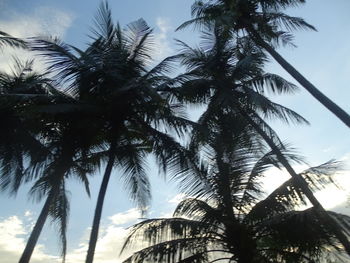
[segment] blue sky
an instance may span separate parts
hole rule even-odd
[[[350,113],[350,91],[349,87],[350,77],[350,19],[348,15],[350,4],[348,0],[329,1],[325,0],[309,0],[304,7],[287,11],[294,15],[303,17],[317,28],[319,32],[299,32],[294,35],[297,48],[283,48],[278,51],[323,92]],[[58,35],[67,42],[82,48],[88,41],[89,29],[98,6],[99,1],[8,0],[0,0],[0,30],[22,38],[38,35]],[[350,142],[349,129],[327,111],[305,91],[301,90],[295,95],[273,98],[277,101],[297,111],[311,122],[311,126],[286,126],[276,122],[272,123],[282,138],[293,145],[313,166],[334,158],[344,162],[345,170],[338,177],[339,183],[347,190],[350,186]],[[134,0],[124,1],[110,0],[114,20],[123,25],[142,17],[154,28],[155,40],[157,47],[155,58],[160,59],[175,53],[177,48],[172,39],[177,38],[189,43],[198,43],[197,34],[190,29],[180,32],[174,32],[175,28],[190,17],[190,0],[150,0],[146,1]],[[110,182],[103,214],[101,237],[97,249],[96,262],[106,263],[111,262],[119,262],[119,249],[126,234],[125,228],[138,220],[139,215],[128,198],[118,177],[121,172],[117,170],[114,177]],[[0,195],[1,208],[0,215],[0,254],[4,263],[16,262],[25,243],[25,239],[42,206],[27,199],[26,194],[30,185],[21,190],[16,198],[10,198],[4,193]],[[73,182],[69,186],[71,193],[71,213],[68,232],[69,233],[68,262],[84,262],[86,245],[101,176],[97,174],[91,179],[92,197],[88,199],[81,186]],[[177,190],[174,183],[167,183],[159,177],[156,169],[151,163],[149,171],[153,188],[153,200],[148,217],[170,215],[181,195]],[[39,241],[39,248],[33,258],[33,263],[46,262],[55,262],[55,258],[58,254],[58,244],[53,225],[47,224]],[[350,210],[344,206],[348,192],[333,188],[318,194],[321,201],[327,208],[337,209],[350,215]],[[265,186],[269,192],[287,178],[283,172],[272,170]],[[271,63],[266,67],[269,71],[279,74],[289,80],[293,81],[277,64]],[[7,70],[10,59],[9,50],[4,50],[0,60],[0,69]],[[191,110],[192,119],[199,115]],[[44,65],[37,63],[37,69],[42,69]],[[28,57],[26,53],[20,52],[22,58]],[[300,170],[304,167],[295,167]]]

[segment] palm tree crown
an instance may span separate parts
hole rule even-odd
[[[124,249],[134,242],[144,241],[148,246],[133,255],[124,261],[128,263],[147,262],[240,262],[317,262],[321,259],[331,256],[343,258],[338,255],[340,249],[338,241],[332,233],[333,229],[319,221],[317,213],[313,207],[299,212],[293,209],[305,201],[303,193],[297,186],[294,179],[290,179],[265,198],[261,199],[263,192],[260,183],[265,173],[270,167],[275,165],[277,160],[272,152],[263,153],[259,144],[255,145],[249,144],[239,135],[231,136],[231,140],[221,140],[227,137],[227,133],[223,133],[217,122],[216,131],[212,130],[214,140],[209,143],[206,148],[211,159],[207,159],[208,172],[202,180],[202,188],[200,194],[184,200],[177,207],[174,213],[174,218],[148,219],[134,226],[125,244]],[[307,177],[312,187],[324,186],[326,181],[331,184],[331,176],[338,165],[334,162],[328,162],[317,167],[313,167],[303,172],[302,176]],[[349,217],[343,215],[332,213],[334,217],[347,221]]]
[[[214,27],[214,33],[205,33],[205,48],[194,49],[185,45],[183,53],[179,55],[183,62],[190,70],[186,73],[178,77],[181,84],[172,89],[168,89],[178,100],[194,103],[208,102],[208,107],[199,120],[200,124],[210,127],[212,121],[228,114],[232,116],[225,129],[235,125],[240,126],[247,122],[255,134],[246,135],[248,139],[257,138],[256,135],[264,140],[277,156],[278,160],[287,170],[291,176],[297,180],[299,185],[310,201],[319,211],[321,218],[334,227],[337,236],[349,252],[349,243],[341,227],[337,226],[337,222],[332,219],[314,196],[306,181],[296,173],[288,161],[288,157],[283,154],[284,146],[274,131],[263,118],[277,118],[289,122],[306,122],[300,115],[280,105],[274,103],[264,96],[266,90],[282,93],[295,90],[295,86],[275,75],[264,73],[261,68],[264,56],[248,38],[239,38],[236,46],[228,31],[219,27]],[[200,131],[195,133],[194,142],[195,144],[198,138],[205,138],[206,134]]]
[[[32,71],[32,61],[23,64],[16,60],[15,69],[12,74],[0,73],[2,107],[1,118],[8,123],[1,128],[2,139],[0,144],[1,150],[1,188],[8,189],[15,194],[21,185],[36,180],[29,193],[39,201],[46,196],[46,201],[32,232],[24,252],[19,262],[29,262],[31,256],[44,224],[49,215],[59,226],[62,244],[63,260],[66,252],[66,232],[69,209],[69,203],[65,187],[65,179],[74,176],[84,183],[87,191],[89,192],[86,174],[93,171],[94,166],[87,162],[82,161],[95,145],[95,137],[84,136],[90,133],[81,134],[81,127],[87,126],[87,119],[80,114],[52,113],[51,108],[55,107],[57,103],[67,103],[74,104],[74,99],[58,90],[54,86],[54,82],[43,74],[39,74]],[[95,127],[89,123],[90,130]]]
[[[316,30],[313,26],[309,24],[301,18],[289,16],[283,13],[284,9],[291,6],[297,6],[306,2],[302,0],[273,0],[269,1],[261,0],[228,0],[213,0],[201,1],[196,1],[192,6],[192,16],[195,18],[182,24],[179,28],[182,28],[192,24],[209,27],[215,24],[232,31],[237,35],[242,36],[248,35],[254,42],[258,46],[266,51],[296,80],[314,97],[349,127],[350,127],[350,116],[342,109],[320,91],[280,55],[274,48],[277,44],[292,44],[292,31],[298,29],[307,29]]]
[[[173,138],[162,131],[174,131],[176,135],[181,135],[187,130],[189,123],[184,117],[181,105],[172,106],[157,92],[156,87],[161,86],[170,79],[163,74],[170,69],[171,58],[166,59],[151,69],[148,64],[151,56],[150,49],[152,31],[142,19],[130,24],[124,29],[113,23],[110,10],[106,3],[102,3],[96,17],[92,40],[87,49],[83,50],[64,44],[57,40],[47,40],[35,39],[32,45],[33,49],[44,55],[49,64],[49,69],[59,81],[65,82],[67,86],[66,91],[79,101],[77,112],[88,112],[95,117],[100,126],[103,136],[103,143],[109,148],[98,156],[108,161],[99,194],[88,253],[87,262],[92,262],[97,239],[99,222],[101,217],[103,202],[110,176],[115,165],[124,170],[123,176],[132,198],[136,201],[140,208],[145,209],[150,199],[150,188],[145,169],[144,157],[151,152],[155,155],[160,167],[165,171],[169,171],[176,175],[186,174],[191,163],[190,154]]]

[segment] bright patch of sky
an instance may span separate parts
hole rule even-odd
[[[279,52],[323,92],[350,113],[349,97],[350,69],[350,19],[348,15],[350,4],[348,0],[329,1],[323,0],[309,0],[305,6],[289,11],[294,15],[303,17],[317,28],[320,32],[300,32],[295,34],[295,42],[299,48],[281,48]],[[344,162],[344,170],[336,177],[341,189],[333,187],[319,192],[317,196],[326,208],[350,214],[350,210],[346,206],[350,184],[350,130],[333,116],[305,91],[302,90],[296,94],[273,98],[278,102],[295,110],[311,122],[311,126],[289,126],[276,122],[271,123],[283,139],[292,144],[307,160],[312,165],[317,165],[334,158]],[[0,0],[0,30],[18,37],[27,37],[41,35],[54,35],[73,45],[83,48],[88,41],[89,28],[92,24],[92,20],[100,1],[38,0],[21,1],[17,0]],[[190,17],[190,6],[193,1],[183,0],[169,1],[159,0],[137,1],[114,1],[110,0],[114,20],[124,25],[142,17],[154,28],[155,51],[154,58],[158,60],[175,53],[177,49],[174,38],[180,39],[190,44],[198,43],[198,35],[190,29],[174,33],[175,28]],[[96,263],[120,262],[119,250],[127,233],[127,227],[141,219],[140,215],[128,198],[121,180],[117,179],[121,171],[116,171],[110,183],[104,208],[100,238],[97,246]],[[27,200],[28,185],[21,190],[16,198],[8,198],[5,194],[1,194],[0,229],[0,254],[2,263],[14,262],[19,258],[31,228],[39,213],[43,203],[32,203]],[[68,231],[69,245],[67,263],[84,261],[94,208],[101,176],[96,174],[91,180],[92,195],[90,200],[77,182],[71,182],[69,186],[71,201],[71,213]],[[177,192],[175,182],[167,183],[159,177],[154,165],[150,165],[149,173],[153,188],[153,201],[147,217],[170,216],[177,202],[184,198],[184,194]],[[32,263],[51,262],[58,262],[59,248],[52,225],[48,223],[44,229],[33,257]],[[272,170],[265,180],[266,190],[270,192],[289,177],[284,172]],[[11,55],[6,48],[1,55],[0,66],[1,70],[10,70],[9,65]],[[277,64],[271,62],[266,69],[293,81]],[[194,119],[199,115],[198,110],[189,112]],[[22,52],[18,55],[23,59],[30,58],[28,54]],[[43,69],[43,63],[37,63],[37,69]]]

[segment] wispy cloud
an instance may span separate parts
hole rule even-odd
[[[344,169],[334,174],[333,178],[336,184],[337,185],[329,185],[324,189],[315,193],[315,195],[322,205],[327,209],[331,209],[338,206],[346,206],[346,203],[349,197],[350,181],[350,170]],[[268,193],[270,193],[273,191],[283,183],[291,177],[285,169],[272,168],[266,172],[266,175],[262,181],[264,190]],[[295,165],[294,168],[296,172],[301,172],[309,167],[305,165]],[[344,160],[346,159],[348,155],[344,156]]]
[[[67,28],[70,26],[73,20],[74,16],[70,13],[66,11],[56,9],[49,7],[40,7],[35,9],[29,13],[13,13],[12,18],[8,20],[0,20],[0,28],[6,32],[14,36],[23,38],[35,36],[40,35],[47,35],[63,37]]]
[[[129,232],[128,228],[139,219],[139,212],[135,209],[131,209],[111,216],[105,224],[101,226],[100,235],[96,249],[95,258],[95,262],[104,263],[120,263],[134,251],[141,247],[137,245],[120,255],[120,251]],[[11,216],[0,220],[0,247],[1,263],[12,263],[18,260],[25,246],[27,238],[31,231],[33,225],[32,212],[28,210],[21,216]],[[86,229],[84,238],[77,248],[69,249],[66,259],[66,263],[84,263],[88,245],[88,241],[90,229]],[[32,263],[60,262],[60,258],[54,254],[48,253],[44,244],[38,244],[33,254],[31,261]],[[126,227],[120,226],[125,225]]]
[[[1,263],[11,263],[16,262],[19,258],[25,246],[25,238],[28,234],[30,230],[30,224],[26,224],[25,220],[18,216],[10,216],[10,217],[0,220],[0,247]],[[59,262],[58,257],[51,255],[46,253],[42,244],[38,244],[34,252],[32,257],[31,262],[36,263]]]
[[[114,225],[119,225],[130,224],[136,222],[140,217],[140,212],[138,209],[134,208],[131,209],[125,212],[119,213],[116,214],[108,218]]]
[[[154,55],[153,59],[157,61],[159,61],[167,57],[168,56],[172,55],[173,51],[170,44],[169,35],[170,32],[174,31],[174,29],[171,25],[169,20],[167,18],[159,17],[156,20],[156,24],[157,28],[156,29],[154,38],[155,38],[154,42],[155,44],[154,51]]]
[[[101,263],[120,263],[132,253],[140,247],[136,244],[134,248],[127,250],[120,256],[120,252],[125,240],[128,235],[129,231],[128,227],[137,222],[140,216],[140,212],[135,208],[128,210],[124,212],[118,213],[113,215],[108,218],[108,222],[100,228],[99,238],[96,249],[94,261]],[[88,235],[86,235],[86,239],[79,244],[79,248],[72,250],[68,253],[66,263],[83,263],[85,259],[87,249],[88,249]],[[91,232],[88,229],[87,232]],[[121,225],[126,226],[122,227]]]
[[[120,252],[125,240],[129,233],[129,227],[140,221],[140,212],[135,208],[112,215],[108,218],[101,227],[95,255],[95,261],[101,263],[120,263],[134,252],[145,246],[141,239],[132,247],[128,249],[120,256]],[[11,216],[0,220],[0,252],[2,263],[16,262],[22,253],[27,238],[30,232],[36,217],[31,211],[27,210],[22,216]],[[347,213],[349,209],[345,209],[348,193],[345,189],[350,189],[350,171],[346,170],[338,173],[335,179],[340,182],[343,189],[339,189],[335,187],[330,187],[315,194],[326,209],[331,209],[337,206],[337,210],[342,209],[342,213]],[[66,259],[66,263],[83,263],[87,252],[89,235],[91,229],[89,228],[84,231],[79,247],[69,249]],[[47,252],[47,249],[44,244],[38,244],[33,255],[31,262],[36,263],[53,262],[61,262],[56,251]],[[264,181],[265,188],[269,192],[289,178],[289,175],[283,170],[272,169]],[[171,198],[167,199],[161,210],[158,209],[156,215],[163,217],[171,217],[170,208],[187,197],[184,193],[180,193]],[[304,169],[304,165],[295,167],[298,172]]]
[[[74,18],[74,15],[68,12],[54,8],[41,6],[27,13],[19,13],[15,11],[11,11],[11,18],[6,20],[0,18],[0,30],[5,32],[15,37],[22,38],[26,38],[36,36],[51,36],[63,38],[67,29],[70,27]],[[11,72],[11,60],[14,55],[20,58],[24,61],[29,60],[33,58],[32,54],[27,51],[9,48],[5,48],[0,54],[1,58],[0,67],[1,71]],[[35,70],[42,70],[44,67],[42,62],[37,61],[35,65]]]
[[[184,193],[180,193],[176,195],[167,201],[169,202],[167,203],[176,204],[177,204],[184,200],[185,199],[189,197]]]

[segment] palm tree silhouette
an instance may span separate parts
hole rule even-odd
[[[166,89],[179,100],[191,103],[208,103],[207,109],[199,119],[199,123],[206,126],[210,125],[211,118],[217,118],[217,112],[230,112],[233,117],[229,125],[237,125],[241,122],[246,122],[256,132],[255,136],[262,138],[277,157],[279,161],[296,181],[322,218],[332,225],[338,238],[350,254],[350,244],[342,228],[337,223],[325,210],[315,197],[304,179],[296,173],[280,149],[283,145],[276,133],[268,124],[263,117],[270,119],[275,118],[280,119],[286,122],[307,123],[302,117],[291,110],[269,100],[264,94],[269,90],[276,93],[296,91],[296,86],[273,74],[264,73],[262,67],[265,57],[248,38],[233,40],[229,32],[216,26],[213,33],[209,31],[204,34],[203,48],[192,48],[183,43],[183,50],[179,57],[184,65],[188,68],[188,72],[177,78],[181,85],[177,84],[174,88]],[[205,135],[199,133],[199,138]]]
[[[130,23],[125,30],[113,23],[110,10],[107,3],[102,3],[96,16],[92,42],[85,51],[62,43],[58,40],[48,40],[36,39],[32,45],[33,50],[39,51],[47,60],[50,64],[49,68],[54,74],[56,79],[66,83],[66,91],[79,100],[79,105],[85,106],[77,111],[89,111],[104,123],[101,127],[104,143],[109,148],[98,156],[107,162],[99,193],[94,216],[86,262],[92,262],[95,250],[105,194],[113,168],[117,166],[125,171],[122,175],[132,198],[142,210],[145,210],[150,199],[150,188],[145,168],[145,155],[152,153],[155,157],[162,170],[170,172],[175,176],[184,176],[194,164],[188,151],[181,146],[170,134],[173,133],[180,136],[188,129],[190,122],[185,119],[181,105],[172,106],[157,92],[156,87],[163,85],[170,80],[164,75],[171,67],[172,58],[168,58],[149,70],[149,64],[151,57],[151,30],[143,19]]]
[[[81,135],[81,129],[84,125],[81,114],[52,113],[49,108],[63,102],[73,104],[73,99],[54,88],[52,81],[43,74],[39,74],[32,71],[32,61],[23,64],[16,60],[15,71],[11,74],[1,73],[0,77],[2,108],[2,119],[9,123],[1,129],[2,138],[1,145],[1,165],[2,169],[1,180],[1,188],[8,189],[15,194],[22,184],[35,180],[34,184],[30,191],[31,195],[39,201],[46,196],[45,203],[35,224],[19,262],[29,262],[45,222],[49,216],[59,224],[62,247],[63,260],[66,253],[66,237],[67,219],[69,211],[69,204],[65,189],[65,180],[69,177],[74,176],[82,181],[88,189],[87,173],[92,172],[92,167],[90,163],[80,161],[91,149],[90,141],[95,137]],[[85,126],[92,130],[93,125],[85,119]]]
[[[149,219],[135,225],[125,243],[123,250],[135,243],[143,241],[147,244],[145,248],[136,252],[123,263],[154,262],[217,262],[221,261],[242,263],[259,262],[316,262],[329,256],[339,257],[340,262],[347,262],[334,235],[332,227],[319,220],[319,215],[315,208],[298,211],[294,209],[305,202],[304,193],[293,178],[287,181],[266,197],[261,199],[263,192],[260,184],[267,170],[278,163],[274,152],[263,152],[260,143],[247,143],[244,134],[250,131],[249,125],[227,131],[227,125],[220,126],[231,119],[228,115],[221,115],[217,122],[210,127],[209,137],[201,147],[205,147],[208,156],[203,161],[208,167],[206,176],[201,178],[202,188],[195,196],[190,189],[189,194],[193,196],[179,203],[172,218]],[[316,167],[309,168],[299,175],[308,178],[310,187],[317,188],[332,182],[331,176],[337,168],[337,163],[331,161]],[[332,216],[344,222],[349,222],[350,217],[332,212]],[[292,158],[297,157],[284,148],[283,151]]]
[[[301,29],[316,30],[313,26],[304,21],[302,18],[289,16],[282,12],[286,8],[292,6],[297,6],[306,2],[303,0],[294,0],[290,1],[278,0],[267,1],[263,0],[232,0],[228,1],[222,0],[217,1],[211,0],[206,1],[198,0],[192,6],[192,16],[195,18],[182,24],[179,28],[183,28],[191,24],[212,26],[213,22],[233,31],[239,35],[246,34],[259,46],[265,50],[297,81],[315,98],[334,114],[346,125],[350,128],[350,116],[341,108],[320,91],[290,64],[275,50],[274,46],[279,43],[286,44],[291,44],[292,36],[290,32],[294,30]]]
[[[1,187],[9,189],[12,193],[16,193],[22,184],[35,180],[29,194],[39,201],[46,196],[46,200],[38,218],[21,257],[20,262],[29,262],[48,215],[59,224],[62,247],[63,260],[66,253],[66,237],[67,219],[69,211],[69,204],[65,189],[65,180],[73,175],[83,182],[89,195],[87,174],[92,172],[94,167],[86,158],[91,148],[95,147],[96,138],[91,136],[88,131],[81,135],[81,129],[88,126],[90,131],[96,127],[86,117],[80,113],[72,112],[67,113],[63,110],[54,113],[53,109],[61,108],[58,104],[75,106],[76,102],[73,98],[54,88],[53,81],[43,74],[39,74],[32,71],[32,61],[22,64],[19,60],[15,60],[15,71],[11,74],[1,73],[0,77],[2,108],[2,119],[7,121],[8,125],[1,129],[2,138],[1,145],[1,165],[2,169],[1,180]]]

